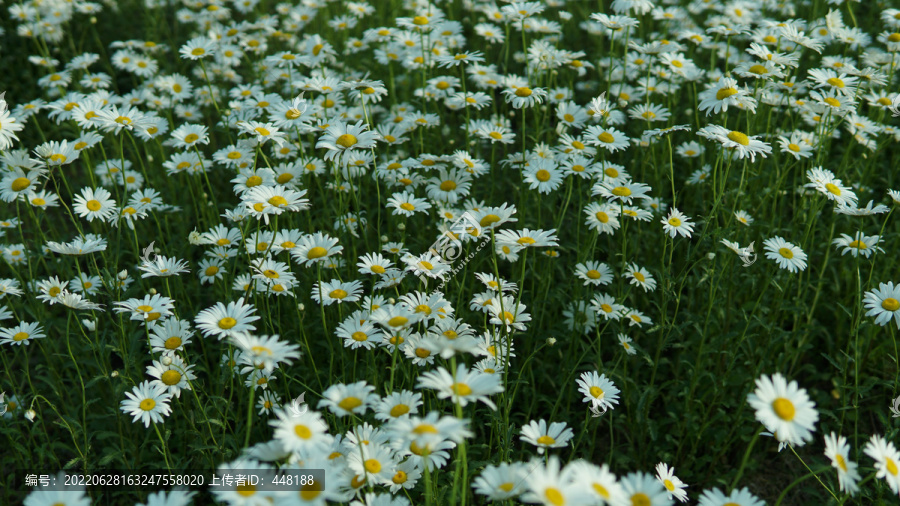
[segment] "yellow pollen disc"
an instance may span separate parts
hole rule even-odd
[[[169,386],[175,385],[179,383],[181,379],[182,375],[177,371],[170,369],[163,373],[160,378],[163,383]]]
[[[789,144],[788,145],[788,149],[793,152],[800,152],[801,148],[797,144],[791,143]]]
[[[257,246],[257,250],[258,252],[262,252],[267,250],[269,245],[268,244],[267,242],[260,242]]]
[[[365,341],[369,338],[368,337],[364,332],[358,331],[351,334],[351,338],[356,341],[361,342]]]
[[[635,271],[633,274],[634,278],[643,283],[645,280],[646,279],[644,275],[640,272]]]
[[[611,190],[612,194],[616,196],[622,197],[626,197],[632,195],[632,191],[627,187],[616,187]]]
[[[310,248],[305,257],[311,260],[318,258],[322,258],[324,256],[328,253],[324,248],[320,246],[316,246],[315,248]]]
[[[335,142],[336,144],[346,149],[351,147],[357,143],[357,138],[350,134],[342,134]]]
[[[228,330],[234,327],[238,323],[235,319],[230,317],[226,317],[221,319],[218,323],[218,327],[225,330]]]
[[[329,293],[329,297],[336,299],[342,299],[346,297],[347,297],[348,293],[344,290],[340,289],[335,289]]]
[[[451,180],[446,180],[440,184],[440,189],[445,192],[453,191],[457,188],[457,184],[455,181]]]
[[[450,84],[446,81],[440,81],[434,86],[440,90],[445,90],[450,87]]]
[[[575,119],[573,115],[566,113],[563,117],[564,121],[568,122],[570,123],[575,121]]]
[[[888,457],[885,457],[886,462],[886,466],[889,473],[894,476],[897,476],[898,472],[898,467],[894,461]]]
[[[599,494],[599,495],[605,499],[609,499],[610,495],[607,489],[600,484],[596,482],[592,484],[593,490]]]
[[[15,334],[14,333],[13,340],[16,341],[22,341],[28,338],[29,338],[29,334],[25,332],[19,332]]]
[[[585,145],[581,142],[576,140],[571,143],[572,147],[579,150],[583,150],[585,149]]]
[[[48,291],[48,294],[52,297],[56,297],[61,291],[61,289],[57,286],[53,286],[55,287],[51,287]]]
[[[545,489],[544,494],[546,501],[550,504],[554,506],[562,506],[566,504],[565,498],[559,489],[553,487],[549,487]]]
[[[599,279],[603,276],[602,275],[599,271],[592,269],[587,271],[586,276],[589,278],[594,280]]]
[[[841,196],[841,192],[840,188],[835,185],[831,183],[825,183],[825,188],[831,193],[837,196]]]
[[[413,19],[413,24],[420,26],[426,25],[430,23],[427,17],[423,16],[415,16]]]
[[[547,170],[541,169],[542,170],[538,170],[535,176],[538,181],[542,182],[546,182],[550,180],[551,179],[551,175],[550,174]]]
[[[282,196],[276,195],[269,199],[267,202],[273,206],[278,207],[287,205],[287,200]]]
[[[400,316],[395,316],[388,320],[388,325],[392,327],[397,327],[405,325],[409,321],[406,317]]]
[[[86,207],[91,211],[95,212],[100,210],[102,206],[100,202],[96,200],[90,200],[86,202]]]
[[[516,96],[521,97],[527,97],[531,95],[532,95],[532,91],[530,88],[526,87],[521,87],[516,89],[515,94]]]
[[[87,143],[82,141],[80,142],[79,142],[74,145],[74,149],[79,151],[87,147]]]
[[[156,405],[155,399],[151,399],[147,398],[147,399],[142,400],[139,405],[139,406],[142,410],[147,411],[153,410]]]
[[[656,117],[655,113],[654,113],[651,111],[646,111],[640,115],[646,119],[652,119]]]
[[[380,265],[374,265],[369,269],[373,272],[377,274],[381,274],[385,273],[385,268]]]
[[[463,383],[454,383],[451,387],[451,389],[456,395],[461,396],[467,396],[472,394],[472,390],[467,384]]]
[[[347,411],[350,411],[362,405],[363,401],[359,398],[350,396],[340,401],[338,404],[339,407]]]
[[[256,132],[260,135],[263,136],[268,136],[272,133],[269,130],[263,127],[258,127],[253,130]]]
[[[780,255],[787,259],[792,259],[794,255],[792,251],[789,248],[783,247],[778,250],[778,251]]]
[[[415,210],[415,206],[410,203],[405,202],[399,205],[400,208],[407,211],[413,211]]]
[[[681,220],[676,217],[670,217],[668,221],[669,224],[674,227],[678,227],[682,224]]]
[[[846,462],[843,456],[839,454],[835,454],[835,460],[836,460],[840,468],[845,472],[847,472],[848,468],[847,467]]]
[[[597,137],[601,142],[609,144],[609,143],[613,143],[615,140],[613,136],[609,133],[607,132],[603,132]]]
[[[738,93],[738,91],[734,88],[724,88],[719,90],[716,94],[716,99],[721,101],[725,99]]]
[[[740,144],[744,146],[748,146],[750,141],[749,137],[745,134],[741,132],[735,131],[731,131],[727,136],[727,138],[736,143]]]
[[[429,270],[431,270],[435,267],[430,262],[424,261],[420,261],[419,264]]]
[[[312,436],[312,432],[307,426],[300,424],[294,426],[294,430],[295,434],[302,439],[310,439]]]
[[[176,336],[172,336],[167,339],[164,344],[166,349],[170,350],[174,350],[181,346],[182,342],[181,338]]]
[[[402,404],[398,404],[391,409],[389,413],[391,417],[398,417],[408,413],[410,410],[409,406]]]
[[[555,439],[547,435],[542,435],[544,436],[540,436],[537,440],[537,443],[541,445],[547,445],[547,446],[555,444]]]
[[[859,249],[868,249],[867,245],[863,242],[858,240],[855,240],[849,243],[849,247]]]
[[[633,494],[630,498],[632,506],[651,506],[651,502],[649,496],[641,492]]]
[[[824,100],[825,103],[833,107],[837,108],[841,106],[841,105],[840,101],[835,98],[830,97],[826,97]]]
[[[601,399],[604,397],[604,392],[600,387],[596,386],[591,386],[589,390],[590,393],[594,398]]]
[[[767,68],[766,67],[762,65],[757,64],[752,66],[748,69],[751,73],[753,73],[759,75],[767,74],[768,72]]]
[[[423,313],[427,315],[430,315],[432,311],[430,307],[429,306],[424,304],[421,304],[417,306],[416,305],[415,312],[419,313]]]
[[[428,350],[421,348],[416,348],[415,353],[417,357],[422,358],[426,358],[430,356],[431,354],[432,353]]]
[[[896,43],[900,42],[900,33],[894,33],[890,34],[887,38],[888,42]]]
[[[493,131],[495,132],[490,132],[489,136],[494,139],[497,140],[503,139],[502,138],[502,134],[499,133],[499,132]]]
[[[794,419],[796,411],[794,406],[791,401],[783,397],[779,397],[772,402],[772,408],[776,415],[783,420],[787,421],[791,421]]]
[[[31,181],[28,178],[22,177],[14,179],[11,185],[11,189],[16,192],[23,191],[31,185]]]
[[[192,133],[185,136],[184,141],[186,143],[191,143],[196,142],[199,138],[199,137],[196,133]]]
[[[897,311],[900,307],[900,301],[894,298],[890,297],[885,299],[884,299],[881,305],[883,309],[893,312]]]
[[[265,206],[264,204],[260,203],[256,203],[253,205],[253,209],[257,212],[261,212],[264,210]]]
[[[382,467],[379,461],[375,459],[369,459],[364,462],[364,466],[367,472],[375,474],[380,472]]]
[[[595,215],[596,219],[600,222],[605,224],[609,222],[609,217],[607,213],[600,211],[598,211]]]
[[[395,484],[402,484],[406,482],[408,478],[406,473],[402,471],[397,471],[397,472],[392,478],[392,482]]]
[[[832,86],[838,88],[843,88],[845,87],[845,83],[841,79],[834,77],[833,78],[829,78],[826,82]]]

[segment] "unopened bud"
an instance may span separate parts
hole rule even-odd
[[[404,223],[400,223],[399,225],[398,223],[398,230],[403,231],[405,231],[406,227]]]
[[[117,370],[113,370],[110,375],[111,378],[116,378],[120,375],[119,374]]]
[[[24,415],[26,419],[33,422],[33,421],[36,416],[36,412],[32,409],[27,409],[29,410],[26,410]]]
[[[128,275],[128,274],[127,270],[122,270],[117,275],[120,280],[124,280],[127,279]]]
[[[171,356],[166,355],[161,358],[161,362],[164,366],[168,366],[172,364],[172,360]]]
[[[551,337],[547,339],[547,343],[549,346],[553,346],[556,344],[557,340],[556,338],[552,337]]]
[[[149,294],[151,295],[155,295],[157,294],[157,290],[154,288],[150,288],[149,290]]]

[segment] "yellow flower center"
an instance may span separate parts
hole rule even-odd
[[[544,445],[548,446],[552,445],[556,443],[555,439],[547,435],[542,435],[537,439],[537,443],[540,445]]]
[[[641,492],[633,494],[630,498],[632,506],[651,506],[651,502],[649,496]]]
[[[623,197],[631,196],[632,192],[629,187],[623,187],[619,186],[621,187],[616,187],[611,190],[611,193],[616,196]]]
[[[721,101],[725,99],[738,93],[738,91],[734,88],[724,88],[719,90],[716,94],[716,99]]]
[[[894,298],[891,297],[884,299],[881,305],[883,309],[893,312],[900,309],[900,301]]]
[[[791,421],[794,419],[796,411],[792,402],[786,398],[780,397],[771,402],[773,410],[778,417],[785,421]]]
[[[789,143],[788,145],[788,149],[793,152],[800,152],[801,150],[800,146],[796,144],[792,143]]]
[[[467,396],[472,394],[472,390],[467,384],[463,383],[455,383],[450,387],[454,393],[459,396]]]
[[[295,434],[302,439],[310,439],[312,436],[312,431],[307,426],[300,424],[294,426],[294,430]]]
[[[451,180],[446,180],[440,184],[440,189],[445,192],[453,191],[457,188],[457,184],[455,181]]]
[[[528,97],[532,94],[532,90],[530,88],[526,87],[520,87],[515,90],[515,95],[519,97]]]
[[[553,487],[549,487],[545,490],[544,494],[546,501],[555,506],[563,506],[565,503],[565,498],[559,489]]]
[[[669,218],[668,221],[669,224],[674,227],[680,227],[682,223],[682,221],[676,217],[672,216],[674,217]]]
[[[599,279],[603,276],[602,275],[599,271],[592,269],[587,271],[586,276],[589,278],[594,280]]]
[[[347,297],[348,293],[344,290],[340,289],[335,289],[329,293],[329,297],[336,299],[342,299],[346,297]]]
[[[165,348],[169,350],[174,350],[180,347],[182,343],[181,337],[176,336],[172,336],[167,339],[164,343]]]
[[[13,340],[18,342],[26,339],[29,338],[29,334],[25,332],[19,332],[15,334],[14,333]]]
[[[766,67],[762,65],[757,64],[752,66],[748,69],[751,73],[753,73],[759,75],[767,74],[768,72],[767,68]]]
[[[388,325],[392,327],[397,327],[405,325],[408,321],[409,320],[405,317],[401,316],[395,316],[388,320]]]
[[[600,387],[596,386],[591,386],[589,390],[590,394],[595,398],[600,399],[604,397],[604,392]]]
[[[792,259],[794,255],[792,251],[789,248],[783,247],[779,249],[779,254],[785,258],[788,259]]]
[[[547,182],[551,177],[549,171],[543,169],[539,170],[538,170],[535,177],[541,182]]]
[[[834,77],[827,79],[827,83],[834,87],[838,88],[842,88],[846,87],[844,81],[836,77]]]
[[[366,333],[359,331],[354,332],[350,335],[352,339],[358,342],[362,342],[367,340],[368,338],[367,334],[364,334]]]
[[[198,135],[194,133],[191,133],[184,137],[184,142],[189,144],[195,142],[199,139]]]
[[[277,195],[269,199],[267,202],[273,206],[278,207],[287,205],[287,201],[283,196]]]
[[[336,144],[346,149],[351,147],[357,143],[357,138],[350,134],[342,134],[335,142]]]
[[[731,131],[727,136],[727,138],[736,143],[740,144],[744,146],[748,146],[750,141],[748,136],[741,132],[735,131]]]
[[[156,405],[156,403],[154,399],[147,398],[147,399],[142,400],[139,405],[140,409],[144,410],[145,411],[149,411],[153,410]]]
[[[218,325],[219,329],[228,330],[232,328],[237,324],[237,320],[231,317],[226,317],[219,320]]]
[[[835,98],[831,97],[826,97],[824,100],[825,103],[832,107],[837,108],[841,106],[841,105],[840,101]]]
[[[841,469],[845,472],[849,471],[848,470],[845,459],[844,459],[842,455],[836,453],[835,458],[835,459]]]
[[[609,143],[613,143],[615,139],[614,138],[611,134],[607,132],[603,132],[597,137],[601,142],[609,144]]]
[[[338,404],[339,407],[347,411],[350,411],[362,405],[363,401],[356,397],[350,396],[340,401]]]
[[[327,252],[325,248],[317,246],[310,249],[307,254],[307,259],[315,259],[320,258],[326,256]]]
[[[11,185],[11,189],[16,192],[23,191],[31,185],[31,181],[28,178],[22,177],[14,179]]]
[[[391,417],[398,417],[408,413],[410,410],[409,406],[403,404],[399,404],[390,409],[389,413]]]
[[[160,378],[163,383],[169,386],[175,385],[179,383],[181,379],[182,375],[177,371],[170,369],[163,373]]]

